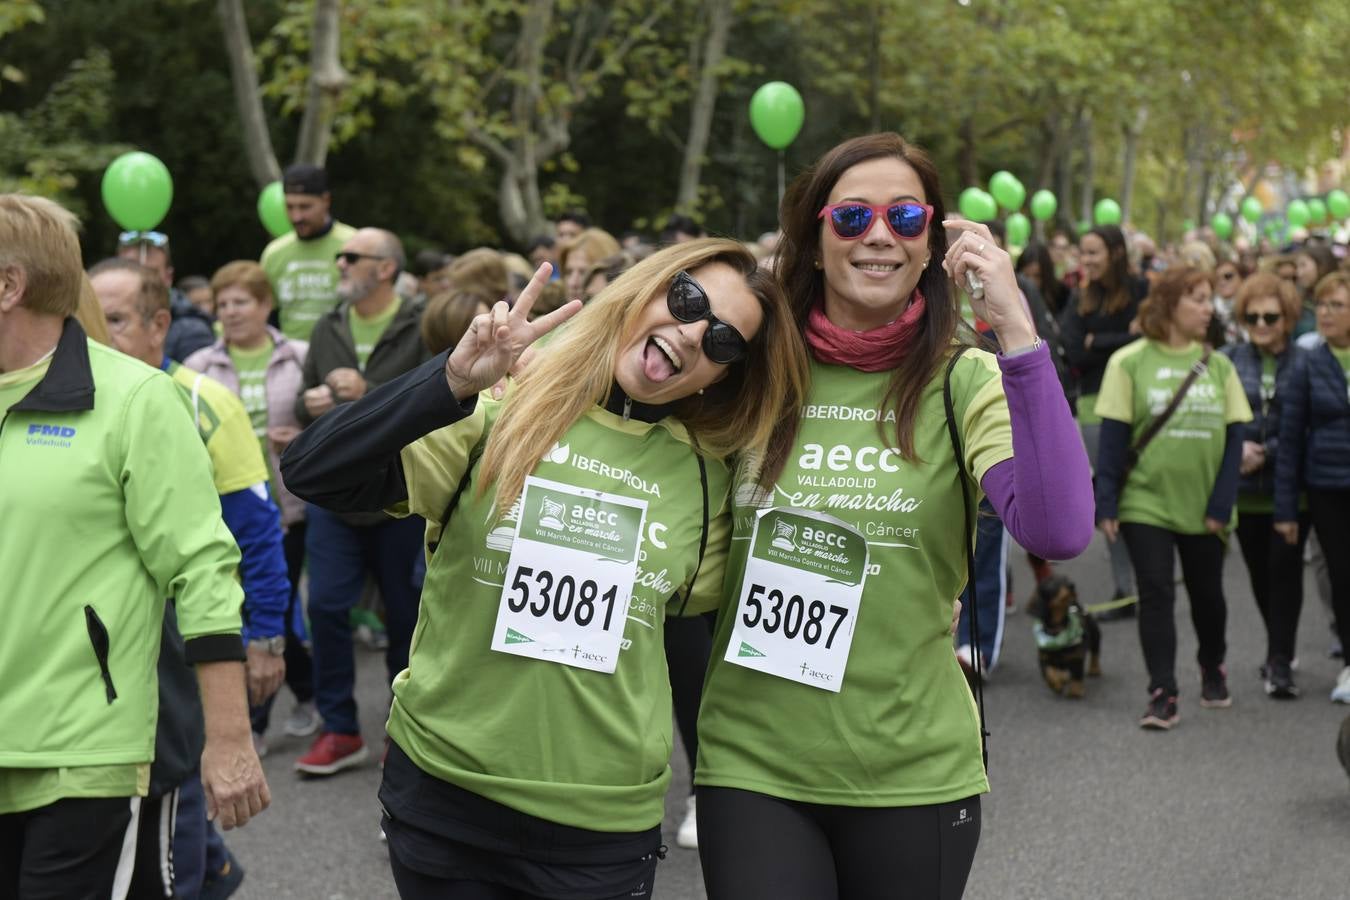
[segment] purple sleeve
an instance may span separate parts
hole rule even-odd
[[[998,356],[1010,415],[1014,457],[992,466],[980,482],[988,499],[1014,539],[1031,553],[1052,560],[1070,559],[1082,553],[1092,540],[1094,503],[1090,468],[1086,451],[1049,355],[1049,347],[1043,344],[1037,351],[1008,357]]]

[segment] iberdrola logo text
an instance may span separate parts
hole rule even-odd
[[[659,484],[647,481],[629,469],[611,466],[605,462],[577,453],[572,453],[568,444],[556,443],[544,456],[542,461],[563,465],[569,464],[574,468],[618,481],[639,492],[660,498],[661,492]]]

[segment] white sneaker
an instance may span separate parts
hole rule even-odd
[[[256,755],[261,759],[267,755],[268,751],[268,747],[264,736],[255,731],[252,734],[252,740]]]
[[[687,800],[686,814],[677,831],[676,838],[676,844],[681,848],[694,850],[698,849],[698,841],[696,807],[696,797],[691,795]]]
[[[1332,691],[1330,697],[1331,701],[1346,704],[1350,704],[1350,665],[1343,669],[1338,678],[1336,686]]]
[[[317,732],[323,722],[317,711],[314,701],[299,702],[292,710],[284,725],[284,732],[288,735],[296,737],[307,737]]]

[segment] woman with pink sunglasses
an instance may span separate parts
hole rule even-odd
[[[822,900],[897,896],[960,898],[972,863],[980,831],[980,795],[989,790],[982,758],[980,716],[951,644],[952,605],[967,581],[974,506],[983,492],[1020,544],[1045,558],[1064,559],[1079,554],[1092,537],[1092,493],[1087,459],[1046,346],[1038,340],[1008,258],[982,224],[943,218],[943,199],[935,168],[924,152],[893,133],[859,137],[836,146],[794,182],[782,203],[777,270],[812,354],[812,384],[785,467],[770,489],[757,487],[755,460],[747,459],[737,477],[727,587],[699,722],[698,830],[705,879],[711,900]],[[964,346],[952,281],[972,289],[974,312],[990,325],[1002,348],[1000,355]]]

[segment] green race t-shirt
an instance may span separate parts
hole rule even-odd
[[[1350,399],[1350,348],[1340,349],[1327,345],[1342,367],[1346,375],[1347,383],[1347,398]]]
[[[1262,364],[1259,399],[1261,404],[1264,419],[1275,396],[1277,369],[1277,361],[1274,356],[1258,349]],[[1272,493],[1244,493],[1240,492],[1237,499],[1236,507],[1239,513],[1268,514],[1273,513],[1274,499]],[[1267,464],[1273,468],[1273,460],[1268,460]]]
[[[228,351],[239,381],[239,397],[249,417],[255,436],[264,441],[267,432],[268,410],[266,388],[266,373],[274,348],[274,343],[269,335],[263,345],[253,350],[247,350],[231,345]]]
[[[336,221],[328,233],[314,240],[300,240],[293,231],[271,242],[263,252],[260,263],[268,276],[278,303],[278,313],[283,333],[293,339],[308,340],[317,320],[336,306],[339,275],[334,258],[356,231],[351,227]]]
[[[631,600],[616,670],[610,674],[491,650],[520,504],[496,516],[492,490],[478,497],[479,466],[475,465],[437,553],[430,556],[408,667],[396,677],[388,733],[424,772],[516,810],[565,825],[607,832],[637,832],[660,824],[670,772],[672,716],[663,634],[667,603],[677,594],[683,599],[697,567],[699,575],[687,612],[709,611],[719,603],[730,527],[729,474],[722,463],[706,459],[711,521],[705,558],[697,565],[704,512],[699,467],[684,429],[669,418],[656,424],[628,421],[592,406],[535,468],[536,477],[648,503]],[[502,405],[482,395],[473,416],[430,434],[401,451],[410,500],[389,512],[427,517],[429,538],[440,537],[438,523],[467,466],[471,451],[496,419]]]
[[[348,321],[360,368],[364,371],[372,351],[399,310],[402,298],[396,294],[393,300],[386,309],[369,318],[362,317],[353,306],[348,308]]]
[[[167,371],[187,399],[194,413],[198,431],[211,459],[213,476],[217,493],[223,495],[266,483],[268,479],[266,457],[259,449],[259,445],[240,399],[220,382],[173,362]]]
[[[891,445],[893,421],[888,411],[883,422],[890,437],[882,439],[877,420],[891,375],[813,363],[811,392],[790,457],[771,492],[758,489],[750,462],[735,476],[734,531],[724,598],[699,720],[698,784],[750,790],[797,801],[850,806],[908,806],[947,802],[987,791],[976,707],[954,653],[950,631],[953,603],[966,583],[965,528],[958,472],[945,423],[941,371],[924,390],[916,425],[915,448],[921,462],[907,463]],[[757,511],[770,506],[798,507],[829,514],[849,524],[866,538],[870,561],[841,689],[837,694],[725,661]],[[954,406],[969,468],[977,483],[992,466],[1012,456],[1009,413],[995,357],[975,350],[959,360],[952,378]]]
[[[1141,454],[1120,493],[1119,520],[1152,525],[1185,534],[1205,534],[1205,513],[1223,458],[1228,424],[1251,421],[1252,412],[1232,362],[1222,354],[1212,352],[1205,373],[1194,382],[1177,410]],[[1100,417],[1130,424],[1132,445],[1155,417],[1163,412],[1203,352],[1198,342],[1178,351],[1151,339],[1142,339],[1115,352],[1108,361],[1095,410]]]

